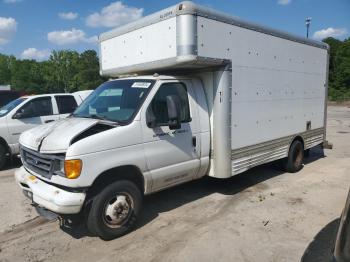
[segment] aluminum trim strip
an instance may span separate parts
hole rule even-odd
[[[303,138],[305,145],[305,149],[310,148],[308,144],[322,143],[322,139],[320,139],[323,135],[325,128],[321,128],[315,129],[292,135],[276,139],[253,145],[237,149],[231,150],[231,159],[234,160],[260,153],[267,151],[276,150],[283,146],[288,146],[287,151],[291,143],[295,137],[300,136]],[[215,150],[211,150],[211,158],[215,158]]]
[[[285,145],[288,145],[287,152],[288,150],[290,145],[296,136],[301,136],[303,139],[305,144],[307,145],[307,140],[312,137],[322,134],[323,134],[324,130],[324,128],[320,128],[316,129],[303,132],[298,134],[292,135],[277,139],[250,146],[244,147],[245,148],[236,149],[231,151],[231,159],[237,159],[242,157],[245,156],[252,155],[261,152],[273,150]]]
[[[324,128],[317,128],[319,129],[310,130],[302,133],[281,138],[259,144],[238,149],[232,150],[231,154],[232,164],[232,176],[246,171],[251,168],[259,165],[277,160],[282,158],[287,157],[290,145],[296,136],[301,136],[304,140],[305,145],[305,149],[307,149],[322,143],[323,137]]]

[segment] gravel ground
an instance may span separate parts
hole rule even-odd
[[[227,180],[218,180],[206,178],[186,184],[146,197],[143,214],[137,229],[122,238],[107,242],[95,237],[91,237],[83,230],[68,233],[61,230],[57,221],[47,221],[37,216],[35,212],[14,182],[13,173],[14,169],[0,172],[0,261],[182,261],[301,261],[328,261],[330,256],[339,219],[350,186],[350,111],[349,107],[329,106],[327,139],[334,144],[334,150],[325,150],[324,155],[320,148],[313,149],[303,169],[297,174],[282,173],[273,164],[262,166]]]

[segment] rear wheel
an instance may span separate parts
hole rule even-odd
[[[7,151],[6,147],[2,144],[0,144],[0,170],[1,170],[5,167],[7,160]]]
[[[289,150],[288,156],[284,161],[284,167],[287,172],[293,173],[297,172],[302,169],[303,165],[304,155],[304,148],[302,142],[301,142],[297,140],[293,142]]]
[[[129,181],[122,180],[113,183],[109,185],[94,197],[92,202],[90,211],[87,218],[87,226],[90,232],[100,237],[105,240],[110,240],[123,235],[131,230],[135,224],[141,208],[142,202],[142,196],[140,191],[136,185]]]

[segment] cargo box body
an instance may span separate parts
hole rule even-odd
[[[327,44],[296,36],[250,23],[207,8],[196,5],[191,2],[184,2],[102,35],[100,39],[101,57],[101,74],[116,77],[124,74],[164,72],[174,74],[190,74],[201,79],[206,94],[211,126],[211,164],[209,175],[219,177],[228,177],[242,172],[257,165],[286,157],[291,143],[296,137],[300,137],[306,150],[325,141],[327,84],[329,52]]]

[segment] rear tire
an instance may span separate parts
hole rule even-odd
[[[100,192],[93,198],[90,211],[87,217],[87,227],[90,232],[104,240],[111,240],[127,233],[133,228],[139,215],[142,204],[142,196],[140,191],[136,185],[129,181],[121,180],[122,181],[117,181],[109,185]]]
[[[6,148],[3,144],[0,144],[0,170],[2,170],[5,166],[7,162],[7,154],[8,152]]]
[[[295,140],[290,147],[289,151],[288,156],[284,161],[284,169],[288,172],[293,173],[297,172],[301,170],[303,166],[304,154],[304,148],[302,142]]]

